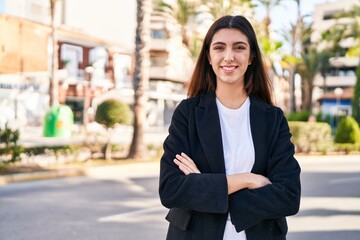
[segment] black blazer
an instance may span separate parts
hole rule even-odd
[[[257,240],[286,239],[287,227],[285,216],[293,215],[298,212],[300,201],[300,167],[294,157],[294,147],[290,140],[291,136],[287,122],[281,110],[262,101],[250,95],[250,123],[255,152],[255,161],[252,172],[263,175],[269,178],[272,184],[254,190],[244,189],[228,196],[220,123],[214,92],[209,92],[204,95],[184,100],[179,104],[174,113],[169,130],[169,134],[164,143],[164,153],[161,159],[159,193],[162,204],[170,210],[166,218],[170,223],[167,236],[167,240],[222,240],[228,213],[230,210],[231,220],[238,232],[246,230],[247,240]],[[175,155],[182,152],[186,154],[193,159],[202,174],[194,174],[184,175],[173,162]]]

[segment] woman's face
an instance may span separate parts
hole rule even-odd
[[[225,28],[220,30],[214,34],[212,41],[210,45],[208,59],[216,75],[217,81],[217,85],[222,84],[240,84],[242,87],[244,84],[244,75],[248,67],[251,63],[250,46],[247,37],[242,32],[238,30],[233,28],[229,29]]]

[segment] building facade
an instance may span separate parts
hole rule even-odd
[[[352,89],[356,82],[356,69],[359,65],[359,56],[354,56],[344,55],[330,58],[330,64],[331,66],[325,77],[318,74],[315,79],[314,84],[314,102],[320,102],[320,111],[326,115],[351,115],[351,107]],[[312,42],[320,44],[318,46],[319,52],[326,47],[326,42],[321,41],[323,32],[335,26],[335,24],[339,22],[343,24],[351,23],[352,19],[343,18],[339,19],[336,17],[341,13],[350,10],[355,4],[359,4],[359,0],[340,0],[316,5],[313,14],[313,32],[311,38]],[[344,51],[358,44],[352,39],[343,39],[340,44]]]
[[[1,48],[0,55],[0,107],[5,110],[0,115],[0,124],[3,125],[7,122],[16,122],[20,125],[41,125],[45,114],[49,106],[49,72],[52,56],[49,0],[31,0],[27,1],[9,0],[0,0],[0,44]],[[94,36],[81,29],[65,24],[65,19],[69,17],[69,1],[58,1],[56,7],[57,11],[55,15],[56,24],[58,67],[56,74],[59,85],[59,102],[70,106],[74,112],[75,122],[81,124],[86,123],[90,120],[91,104],[93,98],[124,82],[129,82],[131,77],[131,70],[132,54],[131,50],[121,46],[104,38]],[[89,26],[95,18],[89,20]],[[86,5],[81,6],[86,10]]]
[[[65,0],[57,2],[55,18],[56,22],[57,52],[59,69],[56,73],[59,84],[59,102],[68,105],[73,109],[76,124],[85,124],[91,121],[91,116],[100,102],[108,98],[116,98],[132,105],[134,96],[132,81],[132,75],[134,60],[135,18],[136,14],[135,3],[125,4],[121,1],[112,1],[80,0],[76,1]],[[41,125],[45,114],[49,107],[49,72],[52,56],[49,0],[0,0],[0,70],[0,106],[7,111],[0,113],[0,125],[15,120],[24,125]],[[180,27],[172,17],[154,13],[152,17],[151,30],[152,38],[150,52],[151,59],[149,93],[149,99],[147,107],[147,127],[168,127],[174,109],[178,102],[185,97],[184,83],[188,78],[193,63],[189,51],[182,43],[180,32]]]
[[[172,16],[159,12],[153,12],[151,16],[151,22],[150,26],[151,30],[150,53],[150,68],[148,92],[148,100],[146,108],[147,121],[144,127],[151,128],[166,128],[169,126],[173,112],[178,103],[186,97],[185,83],[189,80],[193,67],[193,61],[189,49],[183,44],[180,31],[180,26]],[[131,105],[133,104],[133,89],[132,85],[125,82],[114,89],[99,97],[94,99],[93,104],[95,106],[99,103],[108,98],[117,98]]]

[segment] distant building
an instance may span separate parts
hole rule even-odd
[[[64,0],[56,2],[58,11],[55,17],[57,24],[57,37],[59,70],[57,74],[59,82],[59,102],[68,105],[73,109],[76,124],[85,124],[89,122],[96,106],[102,101],[108,98],[117,98],[131,105],[133,104],[133,93],[132,77],[134,66],[134,45],[136,21],[136,14],[135,3],[125,3],[121,1],[104,0],[100,2],[96,0]],[[49,10],[49,0],[0,0],[0,108],[6,110],[0,113],[0,125],[15,119],[25,125],[40,125],[49,106],[49,74],[51,55],[51,32]],[[150,70],[149,99],[147,107],[147,127],[167,127],[170,123],[171,116],[175,107],[186,95],[184,87],[184,83],[188,80],[193,64],[190,52],[182,43],[179,25],[173,17],[164,15],[160,13],[153,13],[151,20],[151,42],[150,53],[151,63]]]
[[[182,42],[180,26],[172,16],[158,12],[153,12],[151,18],[150,70],[149,89],[149,100],[146,108],[147,118],[146,127],[156,127],[165,128],[169,126],[173,112],[178,103],[186,97],[185,83],[189,80],[191,72],[193,68],[193,60],[189,50]],[[94,99],[95,106],[100,102],[107,98],[118,98],[130,104],[133,104],[133,95],[132,86],[128,85],[124,85],[110,91],[105,94]]]
[[[334,96],[335,96],[334,92],[336,88],[340,88],[344,90],[342,95],[338,96],[340,102],[349,105],[348,100],[351,106],[352,89],[356,82],[355,70],[359,64],[359,57],[339,56],[330,59],[331,67],[325,78],[318,74],[314,82],[315,87],[314,90],[314,101],[319,101],[321,111],[325,111],[326,114],[334,115],[335,114],[342,113],[351,114],[351,111],[341,111],[340,106],[335,104]],[[352,9],[350,8],[356,4],[360,4],[358,0],[340,0],[316,5],[313,14],[313,32],[311,38],[312,42],[319,42],[322,37],[322,33],[335,25],[337,21],[344,23],[352,21],[344,18],[340,19],[336,19],[336,17],[339,13]],[[354,45],[353,39],[344,39],[340,44],[345,50]],[[325,47],[326,43],[323,43],[318,46],[320,52]],[[339,107],[339,110],[334,110],[334,107]]]
[[[23,125],[38,125],[42,123],[44,115],[48,108],[49,70],[51,55],[51,29],[49,25],[49,0],[30,0],[26,1],[6,0],[0,0],[0,44],[1,48],[0,55],[0,107],[5,110],[0,113],[0,124],[15,120]],[[93,98],[113,88],[122,82],[131,82],[132,52],[106,40],[92,36],[80,30],[63,25],[59,18],[57,30],[59,71],[56,73],[59,81],[59,97],[60,103],[69,105],[74,112],[75,122],[81,124],[89,121],[88,111]],[[64,4],[58,8],[64,10]]]

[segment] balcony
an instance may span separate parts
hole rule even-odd
[[[355,85],[356,81],[356,76],[354,75],[350,76],[327,76],[326,79],[326,87],[352,87]],[[317,76],[315,79],[314,84],[316,86],[323,87],[324,85],[324,79],[322,76],[318,75]]]
[[[173,68],[169,66],[161,67],[157,67],[155,66],[150,68],[150,78],[153,79],[157,79],[173,81],[178,82],[183,82],[187,81],[187,77],[184,72],[180,72]]]

